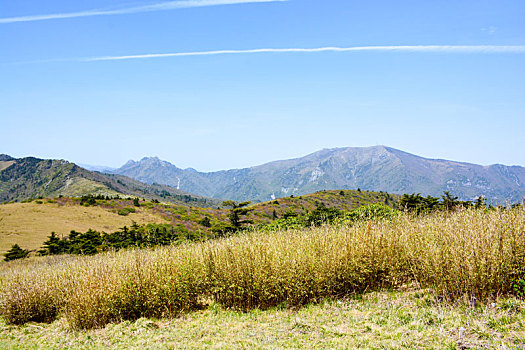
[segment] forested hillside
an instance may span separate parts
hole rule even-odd
[[[221,201],[186,193],[169,186],[155,184],[149,185],[122,175],[112,175],[89,171],[65,160],[58,160],[40,159],[31,157],[16,159],[3,154],[0,160],[0,202],[18,201],[33,198],[40,198],[62,196],[105,195],[106,196],[136,196],[176,203],[186,203],[196,206],[216,206]]]

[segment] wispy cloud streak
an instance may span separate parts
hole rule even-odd
[[[27,22],[49,20],[60,19],[95,16],[116,15],[129,14],[145,12],[163,11],[187,8],[226,5],[244,4],[251,3],[283,2],[288,0],[182,0],[180,1],[170,1],[148,5],[106,10],[102,9],[96,10],[90,10],[75,12],[38,15],[25,16],[4,18],[0,18],[0,24],[14,23],[19,22]]]
[[[241,50],[227,50],[205,51],[166,53],[117,56],[107,56],[84,58],[75,59],[81,61],[109,61],[176,57],[217,55],[238,54],[280,53],[308,53],[331,52],[357,52],[374,51],[378,52],[387,51],[410,52],[449,53],[525,53],[525,46],[505,46],[483,45],[458,46],[442,45],[421,45],[417,46],[367,46],[345,47],[296,48],[268,48]]]

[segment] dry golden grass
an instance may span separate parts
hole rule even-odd
[[[253,232],[220,240],[148,250],[134,250],[103,254],[93,257],[65,257],[4,264],[0,270],[0,312],[7,322],[21,324],[30,321],[49,321],[62,316],[71,328],[99,328],[109,323],[146,317],[165,317],[200,308],[211,302],[242,311],[280,306],[292,307],[367,291],[414,284],[419,288],[429,288],[439,300],[451,301],[462,300],[472,304],[489,302],[514,293],[513,286],[517,279],[525,277],[525,210],[519,209],[510,211],[486,211],[467,210],[452,214],[440,213],[424,217],[400,216],[389,220],[360,222],[352,225],[332,226],[311,229],[271,232]]]
[[[18,244],[25,249],[34,250],[39,248],[53,230],[60,236],[69,234],[71,230],[84,232],[91,228],[99,231],[112,232],[125,225],[129,226],[134,221],[140,224],[145,223],[157,223],[166,221],[160,217],[154,215],[145,208],[136,208],[137,213],[132,213],[127,216],[121,216],[109,210],[98,207],[87,207],[76,205],[60,205],[51,203],[39,204],[33,202],[29,203],[16,203],[0,205],[0,254],[5,253],[14,243]]]
[[[58,194],[60,194],[66,197],[79,197],[88,193],[95,195],[116,196],[120,195],[119,193],[98,182],[90,180],[83,178],[78,177],[73,179],[67,180],[65,185]]]
[[[1,171],[7,168],[16,162],[14,161],[0,161],[0,171]]]

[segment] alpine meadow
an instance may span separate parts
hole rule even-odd
[[[525,349],[525,98],[525,4],[518,0],[416,2],[317,0],[128,0],[75,2],[26,0],[0,3],[0,219],[0,349]]]

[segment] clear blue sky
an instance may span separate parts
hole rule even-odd
[[[301,156],[325,148],[382,144],[430,158],[442,158],[485,164],[525,165],[525,2],[521,0],[409,1],[297,0],[240,3],[208,6],[217,0],[170,1],[154,0],[46,0],[0,0],[0,152],[19,157],[61,158],[75,162],[118,167],[128,160],[156,155],[182,168],[191,167],[204,171],[251,166],[274,160]],[[438,49],[325,52],[277,52],[96,60],[86,58],[192,52],[199,51],[373,46],[411,46],[440,45]],[[452,45],[488,45],[487,49],[446,49]],[[522,46],[506,51],[500,46]]]

